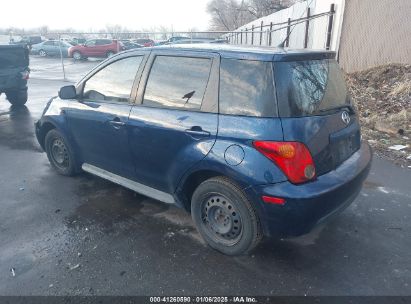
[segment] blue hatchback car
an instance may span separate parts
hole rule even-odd
[[[137,49],[120,53],[104,61],[74,86],[63,87],[48,103],[41,118],[36,124],[36,135],[51,164],[59,173],[69,176],[83,170],[163,202],[177,205],[189,211],[200,233],[210,246],[228,255],[244,254],[254,248],[263,236],[276,237],[297,236],[308,232],[316,225],[347,207],[359,193],[370,168],[372,153],[367,143],[361,141],[359,121],[333,52],[246,47],[200,44]]]

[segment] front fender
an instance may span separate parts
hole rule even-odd
[[[67,106],[67,102],[55,97],[50,99],[45,108],[42,117],[35,124],[35,131],[37,139],[40,145],[44,149],[44,140],[47,133],[50,129],[56,129],[65,136],[68,141],[71,142],[71,138],[69,134],[67,119],[65,113],[65,109]]]

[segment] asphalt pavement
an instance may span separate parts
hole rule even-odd
[[[193,225],[190,215],[180,209],[158,202],[96,177],[86,174],[71,178],[61,176],[51,169],[46,156],[35,139],[33,124],[40,116],[49,97],[57,94],[58,88],[71,82],[62,81],[58,59],[33,58],[32,63],[32,78],[29,83],[29,100],[24,108],[11,108],[3,94],[0,98],[0,295],[279,295],[411,295],[411,170],[398,167],[383,159],[374,158],[372,169],[361,193],[351,206],[331,222],[302,237],[284,240],[265,240],[251,255],[236,257],[224,256],[205,245]],[[98,62],[74,63],[67,59],[67,71],[70,81],[76,81]]]

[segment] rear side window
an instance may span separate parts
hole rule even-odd
[[[272,62],[230,59],[222,59],[220,67],[220,83],[219,106],[219,112],[223,114],[240,115],[260,117],[273,117],[277,116],[277,111],[275,98],[272,66]]]
[[[111,42],[113,41],[104,39],[100,39],[96,41],[96,45],[106,45],[111,44]]]
[[[282,117],[296,117],[325,114],[331,110],[340,108],[350,103],[347,97],[347,91],[344,78],[336,60],[309,60],[307,61],[283,62],[276,62],[274,68],[279,110]]]
[[[211,69],[211,58],[205,58],[176,57],[168,56],[157,56],[152,66],[145,90],[143,104],[154,107],[175,108],[195,110],[200,109],[207,85]]]
[[[130,57],[116,61],[105,67],[92,76],[85,84],[83,92],[83,99],[95,101],[106,101],[125,102],[129,102],[131,91],[135,77],[143,58],[141,55],[137,57]]]

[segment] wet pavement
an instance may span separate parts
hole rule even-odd
[[[220,295],[244,294],[253,295],[411,295],[411,170],[403,169],[376,157],[370,175],[360,195],[351,206],[333,221],[303,237],[287,240],[266,240],[250,256],[228,257],[214,251],[205,245],[196,231],[189,215],[182,210],[158,202],[96,177],[86,174],[71,178],[60,176],[53,171],[35,139],[33,124],[39,117],[48,98],[57,92],[58,88],[66,84],[57,75],[58,59],[37,59],[31,64],[42,65],[43,61],[56,69],[33,69],[27,106],[19,109],[10,107],[4,96],[0,97],[0,295]],[[84,74],[95,62],[87,62],[68,69],[72,76]]]

